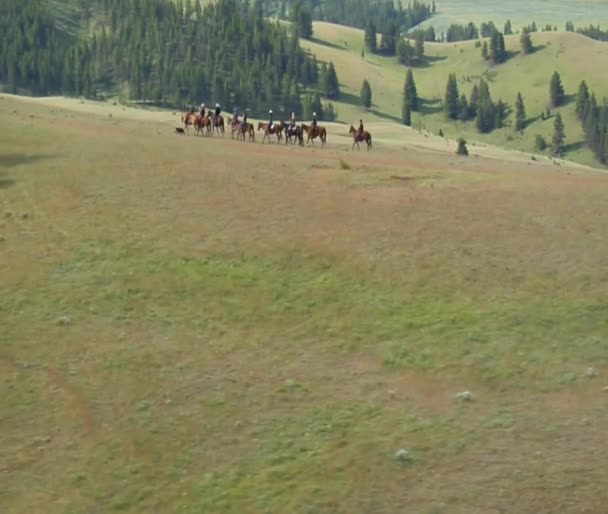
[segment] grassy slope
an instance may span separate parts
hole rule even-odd
[[[124,512],[354,514],[509,512],[601,512],[608,500],[605,392],[607,275],[606,175],[522,164],[379,147],[372,154],[216,142],[168,135],[167,125],[82,114],[5,98],[0,99],[0,123],[11,128],[0,141],[0,371],[0,443],[3,513]],[[452,396],[464,388],[472,389],[476,401],[461,405]],[[400,464],[392,456],[399,447],[412,451],[412,462]],[[595,381],[584,377],[588,365],[600,370]]]
[[[438,34],[447,29],[451,23],[458,23],[465,24],[472,21],[478,24],[492,20],[498,27],[502,27],[509,18],[516,28],[527,25],[534,21],[541,28],[548,24],[556,26],[562,31],[566,21],[573,21],[576,26],[585,26],[591,23],[595,25],[608,23],[608,3],[604,0],[576,0],[569,2],[565,2],[558,0],[537,0],[533,2],[526,0],[511,0],[504,2],[493,0],[480,2],[457,0],[438,0],[437,5],[437,14],[425,23],[434,26]]]
[[[426,44],[426,53],[430,58],[427,65],[413,70],[419,94],[433,103],[427,103],[424,117],[414,116],[414,124],[418,120],[428,129],[438,131],[441,127],[451,138],[461,134],[471,139],[532,152],[535,134],[539,133],[551,138],[553,120],[536,121],[527,128],[523,136],[514,135],[512,128],[506,128],[482,137],[475,131],[473,123],[466,124],[446,122],[441,105],[448,73],[456,72],[462,90],[469,94],[473,82],[463,82],[463,78],[479,76],[487,70],[496,76],[490,86],[494,99],[501,98],[513,106],[518,90],[524,95],[528,118],[536,118],[548,105],[548,81],[555,70],[560,72],[567,94],[574,95],[581,79],[585,79],[600,99],[608,94],[608,84],[604,65],[608,58],[608,44],[594,41],[577,34],[563,33],[538,33],[533,35],[533,42],[540,49],[531,56],[516,55],[503,65],[489,68],[481,58],[480,49],[474,47],[474,41],[455,44]],[[397,121],[401,111],[401,97],[406,68],[396,63],[394,59],[368,55],[361,59],[362,31],[323,23],[315,23],[315,42],[301,42],[321,59],[334,61],[347,100],[337,103],[340,119],[354,122],[361,116],[369,120],[389,117]],[[589,164],[594,162],[590,152],[581,147],[582,134],[574,113],[574,103],[560,109],[566,126],[568,149],[568,158]],[[360,84],[365,77],[370,81],[374,96],[374,105],[371,113],[363,112],[358,103]],[[519,36],[506,37],[507,48],[513,52],[519,52]]]

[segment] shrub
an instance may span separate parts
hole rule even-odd
[[[456,152],[457,155],[461,155],[468,156],[469,153],[466,144],[466,140],[462,137],[457,140],[458,144],[458,146]]]
[[[540,151],[544,151],[547,147],[548,145],[546,140],[542,135],[538,134],[537,134],[535,138],[535,146],[536,150]]]

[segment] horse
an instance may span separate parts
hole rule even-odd
[[[229,116],[227,121],[228,125],[231,129],[231,136],[233,140],[236,134],[237,138],[238,137],[241,129],[242,123],[242,122],[238,120],[239,119],[233,116]]]
[[[314,139],[319,137],[323,146],[326,144],[327,134],[325,127],[317,125],[315,129],[310,125],[302,124],[302,129],[306,132],[307,136],[307,143],[311,141],[314,146]]]
[[[214,116],[212,120],[212,132],[216,131],[223,136],[225,132],[224,118],[220,115],[218,116]]]
[[[269,123],[265,122],[259,122],[257,131],[264,130],[264,136],[262,142],[263,144],[267,137],[270,142],[270,135],[273,134],[277,136],[277,142],[282,141],[283,125],[280,123],[274,123],[271,130]]]
[[[211,119],[208,115],[203,117],[199,114],[195,119],[194,128],[195,134],[202,133],[200,134],[208,136],[211,131]]]
[[[301,147],[304,143],[303,133],[302,125],[297,125],[290,131],[290,125],[282,121],[281,124],[285,133],[285,145],[289,142],[293,144],[297,141]]]
[[[184,125],[184,127],[189,134],[189,127],[191,124],[194,128],[195,117],[197,116],[196,113],[190,112],[185,112],[187,113],[182,113],[181,118],[181,120]]]
[[[255,139],[255,134],[254,125],[248,122],[246,123],[239,123],[237,130],[237,135],[236,133],[237,140],[242,140],[244,143],[246,134],[249,136],[249,141],[254,143]]]
[[[353,144],[352,149],[354,150],[355,144],[360,151],[359,142],[364,141],[367,145],[368,152],[372,146],[372,138],[370,132],[364,131],[361,135],[351,124],[349,132],[353,137]]]

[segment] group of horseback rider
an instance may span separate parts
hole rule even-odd
[[[239,122],[239,116],[238,111],[235,107],[233,111],[232,124],[236,127],[240,124],[244,131],[246,129],[248,121],[248,115],[246,111],[243,112],[243,117],[242,122]],[[296,130],[296,117],[293,111],[290,116],[289,124],[287,129],[289,133],[293,134]],[[203,119],[207,114],[211,115],[211,109],[207,110],[205,103],[201,103],[199,114]],[[219,103],[215,103],[214,119],[214,123],[217,121],[221,114],[221,108]],[[316,112],[313,112],[311,127],[315,133],[318,125]],[[273,111],[269,110],[269,117],[268,128],[272,131],[274,124]],[[358,135],[356,136],[361,137],[364,132],[363,120],[359,120]],[[190,113],[194,114],[195,110],[193,106]]]
[[[211,116],[211,108],[207,109],[205,103],[201,103],[199,113],[201,117],[201,118],[205,118],[206,116],[207,115]],[[215,105],[214,117],[214,121],[217,121],[221,114],[221,108],[218,102]],[[192,107],[190,113],[193,114],[195,113],[195,109],[196,108]]]

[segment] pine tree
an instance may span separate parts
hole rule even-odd
[[[463,122],[468,120],[470,115],[470,110],[465,94],[463,93],[460,98],[459,103],[460,113],[459,111],[458,119]]]
[[[469,152],[468,153],[467,143],[465,139],[461,137],[457,139],[458,146],[456,152],[457,155],[468,156]]]
[[[520,92],[518,92],[515,106],[516,110],[515,115],[515,130],[519,131],[524,130],[526,123],[526,114],[523,100],[522,96]]]
[[[583,121],[583,127],[587,143],[593,148],[593,147],[596,142],[599,131],[599,116],[596,98],[593,92],[586,106]]]
[[[333,99],[339,98],[340,94],[340,89],[339,82],[335,68],[333,62],[332,61],[327,69],[325,83],[326,88],[324,92],[326,97]]]
[[[522,31],[520,38],[520,42],[523,54],[531,54],[534,50],[530,34],[528,30],[524,28]]]
[[[417,89],[412,71],[408,68],[404,85],[404,91],[403,93],[404,101],[409,107],[411,111],[417,111],[419,108],[419,100],[417,92]]]
[[[375,53],[377,49],[377,32],[376,27],[374,21],[370,18],[366,26],[364,36],[365,46],[370,53]]]
[[[562,156],[564,151],[564,142],[565,138],[564,125],[560,113],[557,113],[554,123],[554,133],[553,133],[551,149],[554,156]]]
[[[459,95],[457,82],[455,74],[449,74],[448,81],[446,87],[446,91],[444,101],[444,110],[448,118],[454,120],[458,118],[459,110]]]
[[[320,95],[317,91],[312,97],[311,108],[312,108],[312,112],[315,113],[316,112],[319,119],[324,119],[324,110]]]
[[[310,11],[304,8],[302,8],[299,14],[299,17],[297,22],[298,26],[298,30],[300,37],[307,39],[311,39],[313,35],[313,30],[312,17]]]
[[[410,106],[405,100],[403,105],[402,112],[402,120],[403,124],[407,126],[411,126],[412,124],[412,111]]]
[[[401,38],[397,46],[397,56],[398,60],[401,64],[410,65],[414,64],[415,56],[415,49],[411,45],[409,41]]]
[[[505,47],[505,39],[501,32],[498,32],[498,62],[504,62],[507,60],[508,54],[507,56],[507,51]]]
[[[480,30],[482,37],[487,37],[491,38],[494,33],[498,32],[498,31],[495,25],[492,21],[488,21],[490,22],[482,22],[480,28]]]
[[[309,10],[303,6],[301,0],[295,0],[290,7],[290,18],[294,32],[297,37],[302,37],[307,39],[311,38],[313,33],[312,18]]]
[[[474,85],[471,92],[469,106],[470,112],[470,116],[475,117],[477,113],[477,110],[479,102],[479,88],[477,84],[474,84]]]
[[[482,47],[481,53],[484,60],[488,60],[489,58],[489,50],[487,41],[484,41]]]
[[[320,70],[318,74],[318,78],[317,83],[318,89],[326,94],[327,89],[328,91],[328,86],[327,82],[328,76],[327,74],[328,70],[326,63],[322,63]]]
[[[535,137],[535,149],[539,151],[544,151],[547,147],[548,145],[545,139],[542,135],[538,134]]]
[[[508,108],[507,104],[500,99],[494,104],[495,120],[494,125],[492,128],[492,130],[496,128],[502,128],[506,121],[507,116]]]
[[[403,124],[411,127],[412,121],[412,111],[418,110],[419,101],[416,87],[412,71],[408,70],[403,90],[402,119]]]
[[[564,90],[559,73],[556,71],[552,76],[550,83],[550,102],[552,107],[557,107],[563,104],[565,96]]]
[[[484,80],[480,80],[479,87],[479,96],[477,104],[476,122],[476,126],[479,132],[484,133],[491,132],[496,126],[498,119],[496,107],[492,100],[488,85]]]
[[[579,87],[576,102],[576,112],[579,119],[582,119],[583,117],[585,106],[589,99],[589,93],[588,86],[584,80],[580,83]]]
[[[424,57],[424,35],[423,33],[419,31],[416,35],[415,44],[415,52],[416,58],[418,61],[422,61]]]
[[[506,21],[504,28],[504,35],[511,35],[513,34],[511,21],[509,20]]]
[[[302,117],[303,119],[308,120],[312,118],[313,111],[312,106],[312,98],[310,94],[306,94],[302,100]]]
[[[372,105],[372,91],[369,82],[364,78],[361,88],[360,93],[360,99],[363,106],[368,110]]]
[[[399,37],[399,32],[397,26],[392,20],[388,25],[386,31],[382,34],[380,47],[383,53],[387,55],[394,56],[396,53],[397,38]]]
[[[494,31],[490,39],[490,58],[494,64],[498,64],[503,62],[506,60],[507,56],[503,34],[497,31]]]

